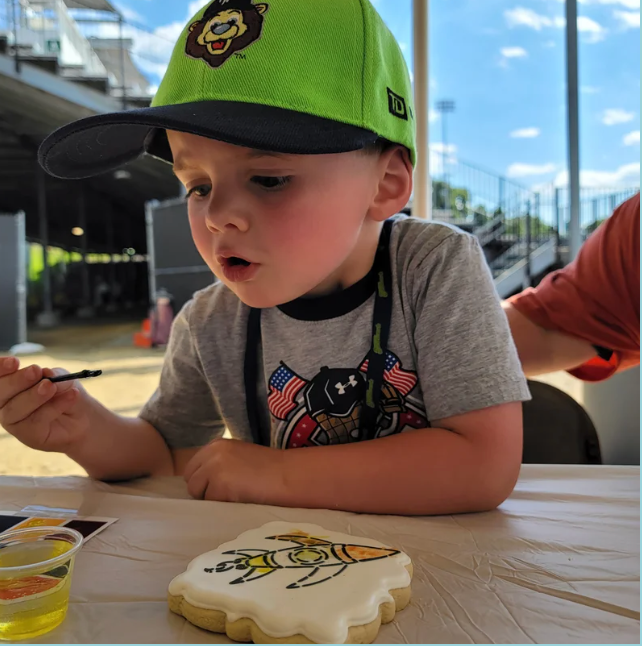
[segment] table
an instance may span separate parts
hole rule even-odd
[[[181,478],[154,479],[112,486],[80,478],[0,478],[0,509],[17,511],[29,504],[79,508],[82,515],[116,517],[121,519],[85,546],[78,558],[68,619],[58,629],[39,639],[39,643],[227,643],[227,638],[201,631],[166,610],[166,584],[183,569],[192,558],[236,537],[239,533],[274,520],[317,523],[328,529],[376,539],[406,551],[415,563],[412,604],[379,633],[379,643],[640,643],[639,609],[639,467],[525,466],[514,494],[499,510],[485,514],[432,518],[381,517],[326,511],[296,510],[190,500]]]

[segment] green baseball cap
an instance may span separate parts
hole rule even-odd
[[[340,153],[363,149],[380,139],[407,146],[415,163],[415,121],[410,76],[400,47],[369,0],[214,0],[201,9],[184,28],[177,42],[166,73],[150,107],[93,116],[69,124],[52,133],[41,145],[38,159],[47,172],[60,178],[86,178],[114,169],[147,153],[171,163],[172,157],[165,130],[181,131],[245,147],[291,154]]]

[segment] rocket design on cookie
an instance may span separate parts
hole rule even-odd
[[[288,585],[288,589],[305,588],[323,583],[339,575],[351,566],[388,558],[400,554],[398,550],[388,548],[338,543],[333,543],[323,538],[314,536],[302,531],[294,531],[290,533],[267,537],[268,540],[282,541],[296,544],[296,546],[277,550],[253,549],[242,549],[223,552],[227,555],[233,555],[237,558],[219,563],[215,568],[205,568],[205,572],[209,574],[228,572],[232,570],[244,571],[243,575],[229,583],[231,585],[247,583],[267,576],[279,570],[288,569],[298,570],[303,569],[311,570],[302,577]]]

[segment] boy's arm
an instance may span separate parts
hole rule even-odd
[[[126,418],[115,414],[94,400],[89,414],[90,420],[90,431],[82,441],[67,451],[67,455],[85,469],[90,477],[98,480],[121,481],[140,477],[174,475],[172,455],[166,443],[156,429],[149,423],[139,418]]]
[[[522,403],[513,403],[438,421],[433,428],[356,444],[287,452],[284,460],[285,486],[281,499],[273,503],[286,506],[337,509],[368,513],[407,515],[436,515],[486,511],[496,508],[510,495],[518,478],[522,456]]]
[[[367,513],[409,515],[431,515],[486,511],[495,508],[511,494],[519,473],[522,454],[522,415],[520,403],[511,403],[438,421],[438,428],[409,432],[368,442],[283,451],[232,440],[217,440],[198,453],[185,469],[185,476],[190,494],[195,497],[218,501],[267,504],[289,507],[322,508]]]

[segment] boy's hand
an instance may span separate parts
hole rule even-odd
[[[12,435],[28,447],[42,451],[63,453],[84,439],[89,427],[90,396],[75,382],[52,383],[42,377],[53,377],[67,373],[61,369],[44,369],[34,365],[21,370],[19,362],[16,358],[0,357],[0,424]]]
[[[188,490],[191,496],[198,499],[226,502],[265,504],[275,504],[280,499],[285,488],[284,479],[282,451],[235,440],[220,439],[214,441],[205,447],[194,456],[185,469],[184,477],[188,485]]]

